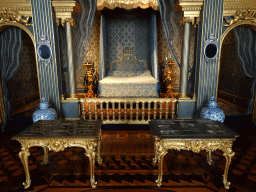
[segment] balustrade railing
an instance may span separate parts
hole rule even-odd
[[[104,119],[103,124],[146,124],[152,119],[163,119],[163,118],[167,119],[169,118],[174,119],[176,110],[177,100],[176,98],[81,98],[80,101],[81,105],[80,112],[82,119]]]

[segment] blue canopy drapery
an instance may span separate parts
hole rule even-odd
[[[73,45],[75,46],[74,52],[76,60],[76,67],[79,67],[84,61],[88,45],[90,40],[92,28],[94,20],[94,18],[97,6],[97,1],[93,0],[78,0],[78,3],[81,5],[82,9],[81,13],[77,15],[76,22],[76,28],[72,29],[74,30],[73,36],[74,34],[75,42],[77,42]]]
[[[9,28],[8,28],[0,34],[0,66],[2,82],[2,93],[4,105],[4,109],[5,113],[4,118],[2,129],[4,132],[4,125],[5,127],[7,121],[10,116],[10,105],[8,95],[8,90],[6,85],[6,81],[10,80],[18,71],[20,66],[20,57],[21,49],[23,45],[22,38],[22,30],[19,28],[15,27],[11,27]]]
[[[237,52],[245,75],[253,79],[252,83],[251,92],[251,96],[247,111],[248,114],[252,113],[253,108],[254,94],[255,92],[256,74],[256,33],[251,28],[244,26],[239,26],[235,28],[234,29],[234,34],[237,47]]]
[[[180,67],[180,65],[174,53],[173,46],[172,47],[173,41],[174,39],[178,37],[174,37],[173,34],[176,34],[177,36],[178,27],[173,18],[172,17],[173,13],[174,15],[174,6],[176,2],[175,0],[158,0],[160,14],[163,28],[166,38],[167,43],[172,55],[173,59],[174,59],[177,66]]]

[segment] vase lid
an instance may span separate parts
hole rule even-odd
[[[216,108],[217,106],[217,102],[215,100],[215,96],[211,96],[211,98],[208,104],[208,107],[211,108]]]
[[[41,101],[39,105],[40,109],[48,109],[48,102],[46,102],[44,96],[42,99],[41,97],[42,103]]]

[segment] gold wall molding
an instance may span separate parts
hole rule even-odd
[[[4,12],[5,11],[18,11],[19,14],[25,17],[32,17],[31,3],[30,1],[20,0],[0,0],[0,14]]]
[[[29,23],[30,19],[30,17],[29,16],[25,18],[23,18],[23,15],[18,12],[20,11],[14,10],[9,10],[5,8],[1,13],[0,11],[0,24],[2,24],[6,22],[16,22],[22,24],[24,24],[26,26],[31,26],[33,25]]]
[[[254,0],[238,0],[240,1],[232,0],[224,0],[224,5],[223,16],[232,16],[236,14],[237,10],[242,11],[240,12],[245,12],[249,7],[252,11],[256,11],[256,1]]]
[[[233,15],[233,19],[229,19],[226,17],[222,18],[225,20],[226,24],[223,24],[224,27],[228,27],[233,25],[238,22],[245,20],[248,20],[253,23],[256,23],[256,11],[253,11],[249,9],[244,12],[242,12],[239,10],[236,11],[235,15]]]
[[[66,21],[67,22],[71,23],[71,26],[74,27],[75,27],[75,22],[73,18],[73,14],[77,13],[81,11],[81,8],[79,4],[75,1],[69,1],[61,0],[63,1],[58,1],[54,0],[56,1],[52,1],[52,6],[54,9],[56,16],[56,21],[59,26],[60,24],[63,26],[65,26]]]
[[[224,0],[223,11],[223,16],[225,17],[230,16],[234,16],[238,10],[241,12],[246,12],[250,7],[251,12],[256,12],[256,1],[254,0]],[[199,22],[200,14],[201,10],[204,3],[204,0],[179,0],[179,4],[180,8],[177,9],[179,9],[183,12],[184,18],[190,18],[192,21],[193,26]]]

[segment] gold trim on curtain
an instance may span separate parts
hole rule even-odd
[[[143,9],[146,9],[150,7],[154,9],[154,10],[158,10],[158,0],[97,0],[97,10],[101,10],[106,7],[106,8],[113,9],[117,8],[132,9],[137,8],[139,7]]]

